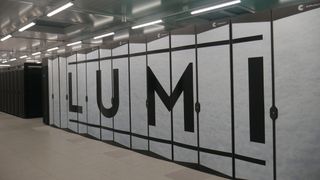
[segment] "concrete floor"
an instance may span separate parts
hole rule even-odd
[[[42,119],[22,119],[6,114],[0,112],[0,180],[198,180],[221,180],[222,178],[197,171],[169,162],[157,159],[104,143],[90,139],[54,128],[42,124]]]

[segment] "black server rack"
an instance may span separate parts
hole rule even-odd
[[[45,65],[42,68],[42,96],[43,114],[43,123],[49,125],[49,94],[48,73],[48,67],[49,66]],[[46,60],[45,62],[47,62]]]
[[[25,64],[18,66],[8,68],[0,69],[0,111],[23,118],[27,118],[42,117],[42,68],[41,64],[25,63]]]
[[[0,105],[0,109],[3,109],[3,100],[4,99],[3,92],[3,87],[4,89],[3,82],[3,72],[0,72],[0,100],[1,98]]]

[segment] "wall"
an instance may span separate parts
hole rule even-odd
[[[87,53],[76,53],[65,58],[58,57],[49,61],[49,88],[53,98],[50,99],[50,120],[52,125],[107,142],[113,142],[124,147],[170,160],[224,177],[233,177],[248,179],[272,179],[274,171],[273,149],[277,152],[276,165],[278,179],[315,179],[319,178],[320,146],[317,140],[320,134],[317,130],[320,124],[319,117],[320,89],[319,85],[320,75],[318,71],[320,64],[319,42],[320,10],[316,9],[273,21],[275,59],[272,58],[272,47],[270,21],[250,22],[235,21],[230,25],[226,24],[217,28],[188,33],[180,33],[173,31],[146,43],[136,43],[130,42],[111,49],[100,49]],[[274,124],[268,112],[273,104],[278,108],[279,113]]]

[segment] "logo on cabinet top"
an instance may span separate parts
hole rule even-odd
[[[302,4],[298,6],[298,10],[301,11],[307,10],[310,9],[316,8],[320,6],[320,3],[314,3],[316,4],[312,4],[304,5]]]
[[[304,5],[299,5],[298,8],[299,11],[303,11],[305,7]]]

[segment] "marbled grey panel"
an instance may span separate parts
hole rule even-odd
[[[60,71],[60,100],[61,124],[61,128],[67,128],[68,120],[68,115],[67,117],[68,111],[68,102],[66,98],[67,92],[68,94],[67,87],[67,68],[66,70],[67,65],[66,58],[62,57],[59,57],[60,61],[59,59],[60,65],[59,63]]]
[[[119,108],[117,113],[114,117],[114,128],[116,129],[123,130],[128,132],[130,131],[130,127],[129,106],[130,106],[129,101],[129,87],[128,80],[129,82],[128,73],[128,58],[122,58],[120,59],[114,59],[113,62],[113,69],[118,69],[119,71]],[[118,133],[114,133],[114,135],[115,141],[119,143],[128,147],[130,146],[130,137],[131,136]],[[113,56],[115,56],[123,54],[128,54],[128,44],[124,45],[116,48],[112,50]]]
[[[98,62],[91,62],[87,63],[87,84],[88,104],[88,110],[87,115],[88,113],[88,122],[89,124],[100,125],[100,112],[97,104],[96,81],[96,71],[99,69]],[[92,127],[88,126],[88,134],[94,137],[99,138],[100,138],[100,128]],[[87,54],[87,59],[94,59],[98,58],[98,50],[97,50]]]
[[[177,47],[190,45],[194,45],[195,43],[195,35],[172,35],[171,40],[171,46],[173,47]]]
[[[54,108],[53,115],[54,120],[53,122],[55,126],[60,127],[60,108],[59,104],[60,100],[59,93],[59,62],[58,58],[57,58],[52,61],[53,73],[53,92],[54,96],[53,103],[53,110]]]
[[[229,46],[216,46],[214,47],[198,48],[199,80],[199,101],[201,105],[201,111],[199,117],[200,143],[200,147],[227,152],[231,152],[231,121],[230,88],[230,74],[229,51]],[[203,165],[228,175],[232,175],[232,162],[230,157],[217,156],[215,155],[204,153],[200,153],[200,163]],[[229,28],[226,26],[198,34],[198,43],[203,43],[210,39],[214,40],[218,40],[228,39]]]
[[[208,167],[212,169],[230,176],[232,176],[232,160],[231,158],[218,155],[211,154],[203,152],[201,152],[200,155],[200,162],[202,166]]]
[[[86,123],[87,121],[87,111],[86,92],[86,69],[86,64],[84,63],[79,63],[81,64],[77,64],[78,83],[78,105],[81,106],[82,106],[82,113],[78,113],[78,121]],[[83,124],[79,124],[79,132],[80,134],[84,134],[88,133],[87,125]],[[85,54],[79,54],[78,52],[77,57],[77,61],[81,61],[85,60]]]
[[[146,50],[146,44],[144,43],[130,43],[129,46],[130,50],[130,54],[142,52],[145,52]]]
[[[173,109],[173,121],[174,141],[177,142],[186,144],[194,146],[197,146],[197,121],[196,112],[194,112],[194,132],[188,132],[184,131],[184,106],[183,93],[182,93],[176,103]],[[195,49],[176,51],[172,52],[172,78],[173,90],[182,76],[182,75],[186,69],[190,62],[193,64],[193,94],[194,103],[196,103],[196,65]],[[197,151],[187,149],[176,146],[174,146],[174,160],[178,161],[187,162],[193,162],[193,163],[197,162],[198,156]],[[176,47],[186,45],[195,44],[195,35],[172,35],[171,39],[172,41],[172,47]]]
[[[51,126],[54,122],[53,114],[54,112],[53,101],[52,96],[53,92],[52,85],[53,80],[51,79],[53,79],[52,64],[52,59],[48,59],[48,85],[49,91],[48,89],[49,93],[49,122]]]
[[[109,57],[111,56],[111,50],[109,49],[99,49],[100,54],[100,58]]]
[[[103,104],[106,108],[110,108],[112,106],[111,102],[112,98],[112,91],[113,93],[112,86],[112,65],[111,60],[104,60],[100,62],[101,77],[102,79],[101,85],[102,91],[102,100]],[[113,127],[113,118],[108,118],[104,116],[101,113],[101,122],[102,126],[108,127],[111,128]],[[103,140],[112,140],[113,138],[113,132],[108,130],[102,129],[101,134],[102,132],[101,136]],[[111,56],[111,50],[107,49],[100,49],[100,58],[107,57]]]
[[[277,121],[277,161],[278,179],[287,180],[298,180],[302,179],[315,180],[319,179],[320,175],[320,133],[319,129],[320,125],[320,113],[319,109],[320,105],[320,53],[319,49],[320,45],[320,17],[320,9],[313,10],[278,20],[274,22],[275,44],[275,84],[276,105],[279,110],[279,117]]]
[[[278,179],[309,179],[314,180],[320,178],[320,146],[318,142],[320,135],[319,130],[320,124],[319,117],[320,97],[319,48],[320,10],[317,9],[275,21],[275,46],[276,104],[279,109],[279,118],[277,122],[277,157]],[[236,153],[245,156],[266,160],[266,166],[236,160],[236,172],[238,178],[257,179],[272,179],[272,141],[271,120],[268,115],[271,104],[270,23],[263,23],[249,23],[233,24],[233,34],[234,38],[263,34],[263,40],[234,45],[235,132]],[[231,152],[231,142],[229,45],[212,47],[199,48],[199,100],[201,104],[200,123],[200,146],[206,148],[227,152]],[[250,142],[249,125],[248,57],[264,56],[264,76],[266,144]],[[145,84],[145,61],[143,56],[131,58],[132,112],[132,128],[133,132],[146,135]],[[61,100],[61,107],[62,123],[64,118],[77,120],[77,113],[69,112],[63,116],[64,106],[68,107],[68,102],[62,103],[64,99],[64,94],[68,93],[68,87],[63,87],[67,82],[67,74],[63,75],[62,68],[64,62],[60,62],[60,99],[57,90],[58,74],[56,61],[48,61],[49,71],[49,94],[55,94],[55,99],[49,98],[50,108],[50,123],[58,125],[59,110],[58,104]],[[127,59],[116,59],[113,67],[119,69],[120,77],[120,102],[119,111],[115,118],[115,129],[129,131],[128,98],[128,68]],[[170,113],[156,94],[156,126],[150,126],[150,136],[167,140],[171,140],[171,126]],[[170,89],[169,53],[149,55],[149,65],[168,94]],[[89,101],[88,122],[94,124],[99,124],[99,112],[96,101],[96,71],[98,67],[98,62],[90,62],[88,66],[88,89]],[[192,133],[183,132],[183,111],[181,96],[173,110],[174,120],[174,140],[180,142],[196,146],[196,136]],[[231,176],[231,158],[204,153],[200,153],[200,164]],[[173,53],[173,89],[189,62],[193,62],[194,53],[192,49]],[[111,72],[112,74],[111,60],[101,61],[103,104],[107,107],[111,107],[112,87]],[[202,43],[229,39],[228,25],[198,34],[198,42]],[[196,152],[175,146],[175,160],[179,161],[196,162]],[[150,150],[171,160],[171,145],[150,141]],[[193,36],[181,35],[173,35],[172,40],[172,47],[187,45],[193,43]],[[169,38],[165,37],[148,43],[149,50],[155,50],[169,47]],[[73,73],[73,93],[68,96],[73,96],[73,104],[77,106],[76,65],[67,65],[67,71]],[[79,97],[83,98],[83,67],[79,64]],[[147,141],[132,137],[134,148],[146,149]],[[116,141],[127,146],[130,142],[128,135],[116,134]],[[114,49],[114,55],[127,54],[127,45]],[[129,45],[132,53],[145,51],[143,45]],[[100,128],[89,128],[88,133],[96,137],[100,137]],[[102,130],[102,139],[112,139],[112,131]],[[102,116],[102,125],[112,127],[112,118],[106,118]],[[68,122],[68,128],[77,132],[77,123]],[[100,50],[101,57],[110,56],[110,50]],[[88,54],[88,59],[98,58],[97,51]],[[67,58],[69,62],[75,62],[75,55]],[[82,98],[79,102],[85,112],[84,102]],[[81,114],[79,120],[83,121]]]
[[[131,71],[130,69],[131,83],[131,110],[132,132],[135,133],[147,136],[147,131],[148,127],[147,120],[147,114],[146,101],[147,97],[146,76],[146,55],[142,56],[130,57],[130,65]],[[147,145],[148,145],[147,140],[136,137],[132,139],[132,147],[135,149],[148,149]],[[146,44],[130,44],[130,53],[140,52],[144,52],[146,48]]]
[[[260,165],[239,160],[236,160],[236,178],[268,180],[273,178],[272,170],[273,164],[272,151],[273,153],[272,144],[272,121],[269,115],[269,110],[271,106],[272,99],[271,86],[271,52],[270,29],[270,23],[266,22],[260,22],[258,23],[245,23],[233,24],[233,37],[238,38],[256,35],[263,35],[263,40],[256,41],[237,44],[234,44],[233,48],[234,68],[234,105],[235,137],[235,150],[236,154],[244,155],[245,156],[260,159],[266,161],[266,165]],[[265,124],[265,143],[250,142],[250,129],[249,106],[249,87],[248,58],[252,57],[263,57],[264,88]]]
[[[148,51],[150,51],[160,49],[165,49],[169,47],[169,36],[164,36],[166,37],[163,37],[159,39],[152,41],[148,43]]]
[[[78,104],[77,99],[77,87],[76,70],[76,65],[74,64],[68,64],[67,68],[68,72],[68,73],[72,73],[72,90],[73,90],[72,94],[67,93],[70,98],[72,96],[73,101],[73,105],[77,105]],[[68,129],[73,130],[71,131],[77,132],[78,130],[78,123],[76,123],[69,121],[68,124]],[[68,111],[68,116],[69,120],[77,120],[77,113]],[[75,62],[76,60],[76,54],[67,57],[67,63]],[[69,86],[68,88],[68,93],[69,91]],[[67,76],[68,78],[68,75]]]
[[[199,34],[198,35],[198,42],[199,44],[202,43],[218,41],[227,40],[229,39],[229,35],[228,30],[229,32],[229,27],[227,25],[217,28],[213,29],[203,32]]]
[[[171,140],[171,118],[170,113],[165,106],[157,94],[155,96],[155,100],[156,126],[149,126],[149,135],[152,137],[168,140]],[[170,95],[170,68],[169,53],[162,53],[156,54],[148,55],[148,65],[151,69],[157,78],[168,95]],[[166,144],[150,141],[150,150],[156,153],[169,159],[172,159],[171,154],[171,144]],[[166,47],[167,49],[169,45],[169,39],[167,36],[162,38],[148,43],[148,51]]]

